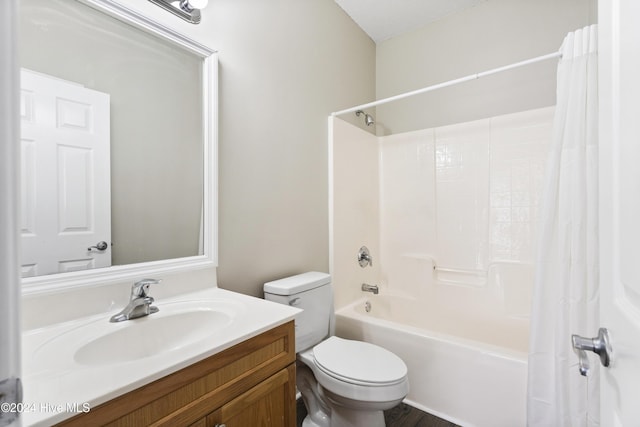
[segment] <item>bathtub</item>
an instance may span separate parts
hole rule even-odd
[[[381,294],[364,298],[336,311],[336,336],[370,342],[391,350],[404,360],[409,370],[410,391],[405,401],[412,406],[462,426],[469,427],[517,427],[526,425],[526,392],[528,320],[489,312],[470,313],[464,310],[437,305],[431,308],[415,298]]]

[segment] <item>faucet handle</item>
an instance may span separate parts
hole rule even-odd
[[[359,265],[363,268],[367,266],[372,266],[372,258],[368,249],[366,246],[362,246],[359,250],[357,256],[357,258]]]
[[[149,286],[152,284],[157,284],[161,283],[162,279],[143,279],[135,283],[132,287],[132,291],[131,293],[132,297],[148,297]]]

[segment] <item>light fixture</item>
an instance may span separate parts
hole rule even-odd
[[[201,20],[201,14],[200,10],[205,8],[208,4],[208,0],[148,0],[151,2],[189,22],[193,24],[199,24]]]

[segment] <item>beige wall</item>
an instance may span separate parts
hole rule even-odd
[[[374,99],[375,45],[333,1],[263,0],[219,0],[211,3],[204,16],[205,25],[210,22],[211,42],[220,52],[220,114],[219,287],[261,296],[264,282],[288,275],[311,270],[328,271],[328,201],[327,114],[338,109]]]
[[[312,1],[282,0],[266,2],[259,0],[250,1],[226,0],[213,3],[204,18],[213,20],[211,27],[221,63],[220,182],[219,286],[261,296],[261,284],[269,280],[310,270],[328,271],[328,222],[327,115],[338,108],[353,105],[374,98],[375,45],[342,11],[333,1]]]
[[[377,45],[376,62],[376,95],[378,99],[417,89],[556,51],[567,33],[597,21],[595,0],[489,0],[462,12],[433,23],[424,28],[389,40]],[[458,85],[378,107],[376,112],[379,136],[474,120],[551,105],[555,105],[555,72],[557,62],[553,60]]]

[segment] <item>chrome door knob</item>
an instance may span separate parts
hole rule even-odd
[[[586,351],[591,351],[599,355],[601,363],[604,367],[610,366],[612,352],[608,330],[605,328],[600,328],[597,337],[591,338],[587,338],[577,335],[572,335],[572,345],[579,358],[579,370],[581,375],[587,376],[590,368],[587,356]]]
[[[99,251],[103,251],[107,249],[108,247],[108,246],[107,242],[103,241],[100,241],[95,245],[87,248],[87,251],[91,251],[94,249],[98,250]]]

